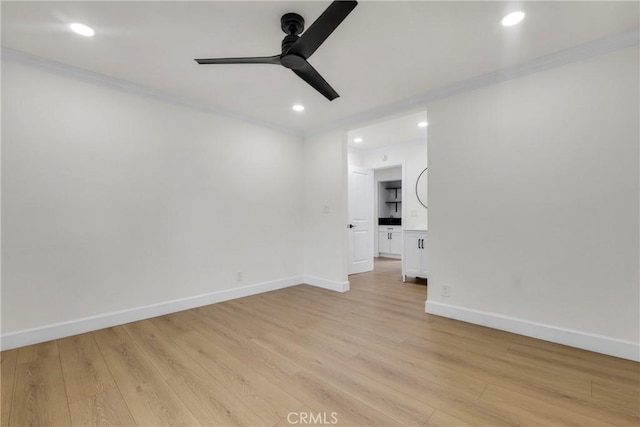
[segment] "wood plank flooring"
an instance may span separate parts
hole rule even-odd
[[[377,258],[375,272],[351,276],[351,292],[340,294],[304,285],[204,307],[1,353],[1,426],[142,425],[275,426],[321,424],[355,425],[464,426],[540,425],[557,426],[640,426],[640,364],[425,314],[425,281],[400,282],[400,261]]]

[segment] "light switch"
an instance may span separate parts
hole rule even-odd
[[[320,211],[324,214],[328,214],[330,213],[330,209],[328,205],[322,205],[322,210]]]

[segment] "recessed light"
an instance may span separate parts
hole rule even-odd
[[[304,111],[305,107],[304,106],[300,104],[295,104],[297,105],[293,105],[292,109],[297,112],[301,112]]]
[[[359,137],[355,138],[354,139],[354,143],[361,143],[363,140],[363,138]]]
[[[502,26],[511,26],[515,25],[519,23],[524,19],[525,15],[525,13],[521,11],[517,11],[508,14],[504,16],[501,22]]]
[[[427,127],[428,126],[428,122],[424,121],[423,121],[419,123],[418,122],[418,127],[423,128]]]
[[[80,23],[71,23],[69,26],[71,30],[80,35],[87,36],[85,37],[90,37],[94,35],[95,31],[90,27],[84,24]]]

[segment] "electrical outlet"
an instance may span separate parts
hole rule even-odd
[[[442,296],[446,297],[450,297],[451,293],[450,285],[448,284],[442,284],[441,286],[441,290]]]
[[[243,279],[243,272],[241,271],[237,271],[236,274],[236,280],[238,281],[242,281]]]

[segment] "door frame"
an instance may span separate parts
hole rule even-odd
[[[377,208],[378,198],[377,183],[375,180],[375,171],[393,168],[397,167],[401,167],[402,190],[401,189],[402,201],[406,200],[407,195],[406,178],[406,160],[402,160],[402,161],[391,163],[387,165],[370,168],[374,173],[374,193],[372,211],[373,209],[374,214],[372,231],[374,240],[373,246],[374,264],[374,271],[376,254],[379,255],[378,248],[378,236],[379,228],[377,218]],[[350,261],[351,245],[347,229],[347,234],[345,234],[347,243],[347,250],[345,256],[344,262],[348,276],[348,266]],[[347,226],[349,223],[348,213],[349,203],[349,192],[346,190],[347,202],[346,206],[347,208]],[[402,218],[405,218],[406,214],[405,204],[403,203],[401,208]],[[402,252],[404,252],[404,233],[403,231],[402,244]],[[401,262],[405,254],[401,253]],[[347,176],[349,166],[347,163]],[[404,224],[402,226],[404,230]]]
[[[402,182],[401,197],[402,201],[406,201],[406,161],[402,159],[402,161],[370,169],[374,171],[374,184],[375,188],[373,200],[374,218],[374,258],[379,255],[378,246],[379,229],[377,211],[379,193],[378,188],[378,181],[375,180],[375,171],[389,169],[399,167],[401,168],[401,178]],[[402,218],[405,218],[406,211],[405,207],[405,203],[401,203],[401,214]],[[403,256],[401,252],[401,260]],[[404,227],[403,223],[402,227]]]

